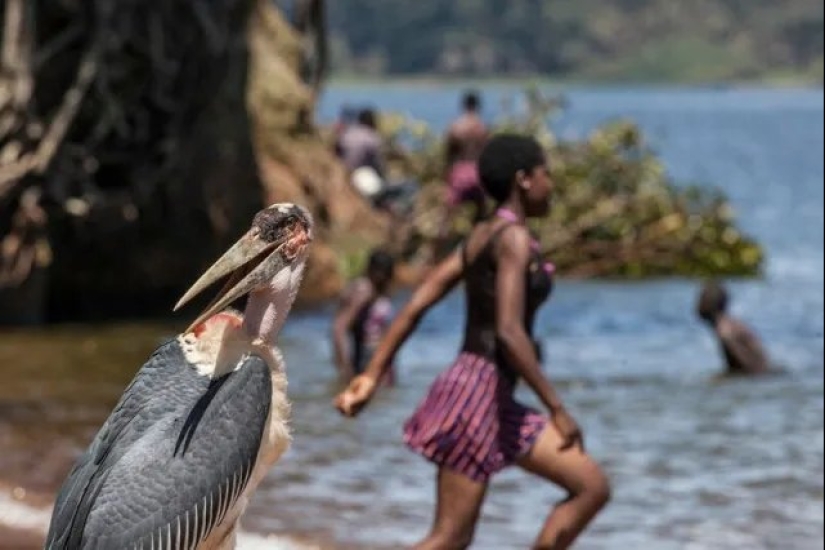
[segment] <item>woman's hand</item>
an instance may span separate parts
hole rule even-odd
[[[354,378],[346,389],[337,396],[335,400],[335,406],[344,416],[353,417],[357,416],[363,408],[367,405],[374,395],[377,387],[377,381],[374,377],[364,374]]]
[[[577,446],[583,451],[584,445],[583,435],[580,428],[576,422],[563,407],[552,411],[552,421],[562,438],[563,442],[559,450],[563,451],[568,450]]]

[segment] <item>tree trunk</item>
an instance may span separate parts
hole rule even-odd
[[[16,319],[91,320],[167,313],[179,294],[218,254],[248,228],[252,215],[267,202],[290,199],[306,203],[320,220],[322,236],[327,226],[349,231],[355,218],[377,223],[352,194],[336,202],[330,190],[343,183],[341,170],[312,127],[312,92],[297,78],[301,56],[290,49],[298,41],[268,0],[5,0],[0,75],[0,323],[14,323]],[[336,264],[321,244],[312,273],[326,285],[327,296],[341,287]],[[296,181],[274,182],[273,163]],[[285,100],[272,104],[273,90],[284,92]],[[274,70],[263,83],[260,73],[262,67]],[[275,38],[272,21],[282,24]],[[268,122],[279,115],[280,125]]]

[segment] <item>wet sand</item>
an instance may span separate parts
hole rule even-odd
[[[0,549],[5,550],[42,550],[45,539],[40,533],[17,529],[5,526],[0,523]]]

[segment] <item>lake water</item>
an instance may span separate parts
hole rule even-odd
[[[585,429],[589,450],[603,464],[614,483],[614,500],[577,545],[583,549],[819,549],[823,536],[823,100],[822,90],[568,89],[568,108],[553,124],[561,138],[581,138],[600,123],[623,116],[638,121],[676,180],[719,187],[729,195],[742,227],[766,245],[768,260],[764,279],[732,282],[733,311],[754,327],[788,375],[756,381],[714,381],[722,366],[710,333],[692,315],[698,282],[689,280],[634,282],[560,282],[536,325],[547,355],[546,370]],[[292,314],[281,343],[288,363],[295,444],[263,484],[249,510],[244,526],[250,531],[306,534],[350,548],[401,548],[424,535],[431,520],[434,498],[434,468],[402,446],[401,426],[435,376],[452,361],[461,338],[463,297],[457,292],[430,313],[400,356],[400,386],[383,392],[359,420],[343,421],[329,406],[335,390],[328,340],[330,308]],[[182,326],[125,325],[110,327],[61,327],[44,331],[0,333],[0,362],[5,376],[0,391],[0,482],[21,482],[38,491],[51,491],[61,480],[72,457],[84,447],[138,367],[161,339]],[[513,469],[495,479],[483,515],[474,549],[527,549],[560,491]],[[446,87],[340,87],[326,92],[320,118],[330,121],[344,102],[407,112],[442,129],[454,112],[461,89]],[[518,91],[504,86],[485,89],[486,114],[493,119],[501,99]],[[523,399],[536,402],[526,390]]]

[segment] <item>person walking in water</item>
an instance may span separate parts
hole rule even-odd
[[[567,549],[610,499],[609,481],[595,461],[585,452],[581,430],[542,371],[531,331],[538,307],[551,295],[554,266],[542,260],[536,240],[526,226],[527,218],[545,216],[549,210],[552,186],[543,149],[534,139],[510,134],[495,136],[484,149],[478,164],[483,187],[498,205],[495,215],[476,224],[462,245],[433,269],[398,315],[367,366],[336,399],[335,405],[344,416],[356,416],[375,395],[380,377],[425,313],[462,281],[466,295],[466,317],[463,346],[457,360],[434,381],[421,404],[404,426],[405,444],[437,466],[437,506],[431,532],[415,548],[419,550],[462,549],[470,546],[490,479],[507,466],[515,465],[565,489],[569,496],[552,510],[535,543],[534,549]],[[518,379],[524,379],[547,410],[546,416],[521,404],[513,398]]]
[[[390,323],[393,313],[393,307],[387,292],[394,276],[395,261],[392,255],[382,250],[375,250],[370,255],[365,275],[358,278],[350,284],[343,294],[332,326],[335,362],[341,378],[348,382],[355,376],[363,373],[367,364]],[[382,380],[391,385],[394,381],[394,374],[392,369],[388,369]]]
[[[700,293],[697,305],[697,315],[711,327],[716,337],[727,365],[727,375],[734,376],[767,374],[773,372],[768,357],[755,333],[746,325],[728,314],[729,295],[725,287],[715,280],[705,283]]]

